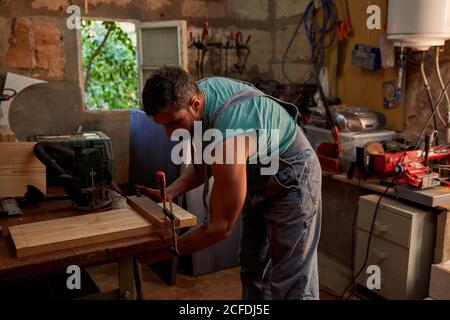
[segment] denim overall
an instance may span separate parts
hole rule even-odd
[[[317,249],[320,235],[321,205],[321,168],[317,157],[301,128],[297,126],[296,138],[287,150],[279,156],[279,171],[275,175],[265,176],[260,174],[261,165],[247,165],[247,194],[241,215],[241,235],[239,253],[239,259],[241,267],[242,299],[249,300],[287,299],[291,300],[308,299],[319,299],[318,267],[317,262]],[[213,127],[216,120],[222,112],[256,97],[263,96],[274,100],[286,109],[296,122],[299,113],[295,106],[267,95],[246,82],[250,86],[238,93],[223,104],[213,115],[208,127]],[[209,188],[206,183],[204,195],[205,197]]]

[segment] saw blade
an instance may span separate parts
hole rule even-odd
[[[370,156],[373,155],[381,155],[385,154],[385,151],[383,146],[380,142],[376,141],[372,141],[365,144],[364,149],[364,166],[367,171],[370,171]]]

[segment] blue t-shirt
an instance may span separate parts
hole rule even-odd
[[[262,156],[269,155],[273,156],[284,153],[294,140],[296,135],[296,123],[291,115],[278,103],[272,99],[267,97],[256,97],[252,99],[234,106],[223,111],[217,118],[214,124],[214,129],[219,129],[222,133],[224,140],[243,133],[235,130],[241,129],[247,133],[254,132],[258,133],[258,155]],[[204,118],[205,123],[210,124],[213,116],[227,100],[250,86],[242,82],[221,77],[213,77],[199,81],[198,85],[205,95]],[[221,141],[213,141],[214,144]]]

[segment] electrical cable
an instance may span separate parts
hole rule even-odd
[[[359,203],[357,203],[356,210],[354,216],[352,227],[352,235],[351,254],[352,252],[351,259],[352,259],[351,262],[352,278],[354,276],[353,271],[355,268],[355,251],[356,227],[357,220],[359,209]],[[351,293],[352,295],[353,293],[353,289]]]
[[[355,281],[360,275],[364,269],[368,261],[370,248],[371,243],[375,225],[376,220],[381,202],[391,188],[391,185],[388,185],[386,189],[383,193],[379,198],[376,205],[374,214],[369,234],[367,245],[365,258],[361,268],[360,269],[352,278],[348,285],[346,287],[344,291],[340,296],[341,300],[344,300],[345,295],[350,288],[351,287],[352,287]],[[355,224],[356,226],[356,221]]]
[[[433,119],[434,126],[435,130],[438,130],[438,125],[435,113],[433,113],[435,104],[434,103],[433,97],[431,91],[431,87],[425,72],[424,64],[425,64],[426,53],[425,50],[422,54],[422,58],[420,67],[421,71],[422,79],[423,77],[424,84],[432,113],[434,114]]]
[[[331,48],[335,43],[337,35],[337,10],[332,0],[317,0],[323,9],[323,19],[321,28],[317,26],[317,19],[315,1],[311,0],[306,8],[299,21],[283,55],[281,63],[281,70],[283,75],[288,82],[292,84],[297,84],[295,81],[291,80],[287,74],[285,67],[287,56],[302,25],[303,25],[309,43],[311,47],[311,59],[314,68],[319,69],[325,64],[325,50]],[[333,32],[328,43],[326,43],[326,35],[331,31]],[[311,75],[307,82],[313,77]]]
[[[117,189],[110,186],[105,186],[106,189],[113,191],[119,194],[121,198],[122,198],[126,199],[126,195],[121,191]]]
[[[446,108],[447,112],[449,111],[450,103],[450,99],[447,90],[445,90],[445,85],[442,76],[440,68],[440,48],[436,46],[436,57],[435,62],[436,70],[440,86],[443,91],[444,89],[446,102],[447,103]],[[446,127],[447,124],[440,113],[439,109],[437,112],[439,117]],[[437,107],[439,108],[439,104]]]
[[[446,120],[443,120],[444,125],[446,130],[446,139],[445,139],[447,144],[450,144],[450,100],[449,96],[445,87],[440,68],[440,56],[441,48],[437,47],[436,48],[436,70],[439,81],[440,86],[443,91],[444,89],[446,99],[446,103],[445,107],[446,113]],[[441,119],[442,117],[440,113],[438,109],[438,114]],[[437,107],[439,110],[439,105]]]
[[[420,145],[422,139],[423,139],[426,129],[428,126],[431,120],[432,120],[437,109],[436,106],[433,106],[433,112],[432,112],[427,120],[427,121],[422,129],[421,133],[417,142],[415,149],[418,149]],[[438,105],[441,103],[443,98],[444,98],[444,94],[450,85],[450,80],[449,80],[442,91],[439,97],[437,104]]]

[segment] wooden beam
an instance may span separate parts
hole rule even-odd
[[[26,224],[10,227],[9,231],[14,244],[17,256],[22,257],[65,249],[74,248],[132,237],[153,234],[163,231],[154,225],[131,208],[103,212],[81,215],[72,217]],[[197,222],[194,216],[178,207],[175,213],[183,226],[192,226]]]
[[[33,185],[46,195],[46,171],[45,167],[36,157],[33,152],[34,142],[0,142],[0,198],[9,197],[23,197],[27,190],[27,185]]]
[[[163,229],[167,229],[171,228],[171,222],[163,213],[162,209],[163,205],[161,204],[157,204],[149,198],[145,196],[138,197],[136,196],[127,197],[127,203],[136,211],[158,228]],[[176,217],[175,222],[176,227],[178,228],[187,227],[185,226],[196,224],[196,218],[192,215],[177,205],[173,204],[173,210]]]

